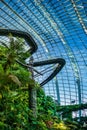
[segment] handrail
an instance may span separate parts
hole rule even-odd
[[[55,69],[50,75],[50,76],[46,78],[48,79],[46,79],[41,83],[40,84],[42,87],[44,85],[52,79],[58,74],[56,73],[59,73],[65,64],[66,62],[64,59],[60,58],[55,58],[57,59],[52,59],[43,61],[35,62],[33,64],[34,67],[38,67],[39,66],[53,64],[57,64],[56,68]]]

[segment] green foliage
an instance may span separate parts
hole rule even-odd
[[[8,130],[12,129],[13,130],[26,129],[26,126],[28,126],[28,118],[29,114],[28,101],[28,92],[23,92],[22,87],[28,87],[29,80],[30,74],[26,69],[18,65],[15,61],[16,58],[17,60],[19,53],[20,55],[23,48],[20,44],[19,39],[18,41],[12,41],[15,40],[11,38],[11,42],[10,43],[9,48],[6,48],[2,46],[0,46],[0,129],[4,130],[4,129]],[[17,47],[16,44],[16,43],[17,43]]]
[[[10,38],[10,43],[9,48],[6,48],[2,46],[0,46],[0,130],[68,130],[76,129],[77,127],[77,125],[75,124],[73,125],[69,123],[64,122],[66,123],[60,121],[56,114],[56,105],[53,100],[50,96],[46,96],[44,92],[37,83],[33,80],[31,80],[30,72],[26,69],[22,67],[14,61],[17,59],[21,57],[22,61],[24,59],[29,55],[27,55],[28,53],[25,54],[23,43],[20,39],[14,41],[14,40],[11,36]],[[38,112],[37,119],[32,116],[32,112],[29,108],[29,92],[24,90],[28,90],[28,86],[35,88],[36,88],[37,92],[37,106]],[[32,123],[28,121],[32,119]]]
[[[38,90],[37,94],[38,92],[37,102],[38,100],[38,110],[42,113],[44,113],[52,116],[55,115],[55,104],[53,100],[50,96],[45,96],[45,94],[42,89]],[[40,97],[40,98],[39,99],[39,97]]]

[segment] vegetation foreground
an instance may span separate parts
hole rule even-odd
[[[25,68],[24,68],[14,61],[16,61],[16,59],[21,58],[21,60],[23,63],[25,58],[26,60],[27,55],[28,54],[24,52],[23,47],[23,41],[20,39],[18,39],[14,41],[14,39],[10,38],[10,43],[9,48],[7,48],[4,46],[0,46],[0,130],[78,130],[78,127],[80,130],[78,123],[74,122],[70,122],[69,120],[65,121],[61,121],[56,110],[56,105],[52,98],[50,96],[46,96],[42,89],[41,88],[36,82],[31,79],[31,73]],[[33,88],[35,88],[37,92],[37,117],[34,117],[32,113],[32,111],[29,107],[29,97],[28,86],[30,86],[33,82]]]

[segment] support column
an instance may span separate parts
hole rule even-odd
[[[80,83],[80,79],[77,79],[76,81],[78,89],[78,97],[79,103],[80,105],[82,101],[81,100],[81,90]],[[81,110],[79,110],[79,117],[81,120]]]
[[[31,78],[30,82],[28,86],[29,98],[29,109],[32,110],[32,115],[35,119],[37,116],[37,94],[35,86],[34,75],[33,68],[32,70],[33,64],[33,58],[31,55],[29,63],[30,67],[31,66],[29,70],[30,70],[31,74]]]
[[[58,105],[60,105],[60,97],[59,88],[58,84],[57,77],[55,78],[56,80],[56,86],[57,98]]]

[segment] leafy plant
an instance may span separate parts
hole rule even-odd
[[[28,56],[28,52],[25,51],[23,45],[23,40],[21,39],[12,39],[12,36],[10,36],[10,40],[9,45],[6,49],[6,46],[0,46],[0,129],[3,130],[70,130],[74,129],[76,130],[78,126],[77,124],[67,121],[68,122],[61,121],[58,117],[56,110],[62,109],[61,107],[57,106],[56,105],[52,98],[50,96],[46,96],[44,92],[39,85],[35,81],[31,79],[31,73],[25,68],[24,68],[21,66],[16,62],[14,62],[18,59],[21,59],[21,61],[25,62],[24,59]],[[30,109],[29,108],[30,103],[29,100],[29,94],[28,90],[30,90],[29,87],[37,91],[37,108],[38,110],[37,117],[36,119],[33,115],[33,111]],[[32,122],[28,122],[31,120],[32,120]]]

